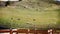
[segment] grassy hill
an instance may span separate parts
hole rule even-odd
[[[12,6],[4,7],[0,8],[0,25],[1,25],[11,28],[23,28],[28,29],[28,28],[32,29],[36,28],[37,29],[42,29],[55,28],[59,28],[56,26],[59,26],[60,22],[60,7],[59,9],[60,6],[55,4],[50,3],[46,1],[38,0],[23,0],[23,1],[16,3],[16,6]]]

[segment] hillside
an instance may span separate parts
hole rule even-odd
[[[5,7],[1,7],[0,10],[0,25],[1,25],[11,28],[22,28],[29,29],[27,28],[32,29],[36,29],[34,28],[39,29],[44,29],[55,28],[60,28],[59,26],[60,24],[60,5],[57,5],[53,3],[50,3],[50,1],[46,0],[47,1],[43,0],[22,0],[22,1],[12,4],[9,6]],[[59,27],[57,27],[57,26],[58,26]]]

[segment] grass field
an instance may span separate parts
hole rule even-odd
[[[53,7],[44,8],[44,11],[43,8],[41,12],[40,8],[38,11],[34,9],[22,8],[23,7],[17,8],[18,7],[14,8],[10,7],[0,8],[0,25],[3,25],[7,27],[14,28],[32,28],[30,29],[38,28],[36,29],[41,28],[55,28],[57,23],[59,19],[59,15],[58,17],[60,9],[58,12],[57,7],[58,6],[51,6]]]

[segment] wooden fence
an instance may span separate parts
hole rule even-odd
[[[60,34],[60,31],[52,30],[33,30],[21,29],[3,29],[5,30],[0,30],[0,33],[5,33],[14,34],[12,33],[19,34]]]

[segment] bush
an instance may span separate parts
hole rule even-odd
[[[0,2],[0,7],[5,6],[6,3],[1,1]]]

